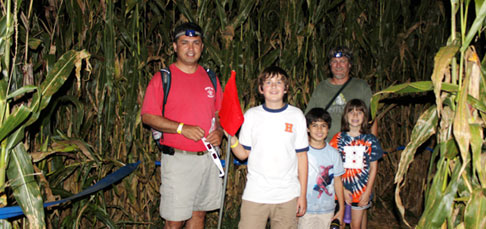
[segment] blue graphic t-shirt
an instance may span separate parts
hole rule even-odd
[[[370,163],[378,160],[383,156],[383,151],[377,138],[372,134],[362,134],[356,137],[352,137],[345,132],[338,132],[330,142],[330,145],[336,148],[341,154],[343,162],[343,165],[346,171],[342,178],[344,188],[352,192],[353,199],[353,203],[358,203],[361,195],[366,190],[370,171]]]
[[[334,177],[343,175],[345,171],[343,167],[342,160],[339,152],[328,144],[324,148],[320,149],[310,148],[308,152],[308,171],[307,194],[307,213],[314,214],[319,214],[333,212],[335,207]]]

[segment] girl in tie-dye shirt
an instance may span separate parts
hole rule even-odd
[[[342,179],[344,188],[344,199],[347,204],[352,205],[352,213],[351,228],[361,228],[362,223],[365,227],[367,222],[366,211],[371,205],[372,193],[372,189],[375,179],[378,167],[377,161],[382,157],[383,151],[378,140],[374,135],[370,133],[368,125],[368,110],[365,103],[361,100],[357,99],[353,99],[346,104],[342,118],[341,132],[337,133],[330,142],[330,145],[337,149],[341,154],[345,170],[345,174],[342,175]]]

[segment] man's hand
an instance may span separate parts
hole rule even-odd
[[[297,203],[297,212],[296,210],[297,214],[297,217],[299,217],[303,216],[306,212],[306,197],[304,196],[300,196],[299,198],[298,196]]]
[[[221,143],[223,135],[223,130],[221,129],[216,129],[208,134],[207,139],[213,146],[219,146]]]
[[[198,141],[203,137],[204,137],[205,131],[201,128],[198,126],[196,126],[185,124],[184,125],[182,128],[181,134],[185,137],[189,139],[193,140],[197,142]]]

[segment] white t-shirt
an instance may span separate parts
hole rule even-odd
[[[252,202],[273,204],[286,202],[300,195],[300,184],[298,178],[298,166],[297,153],[308,151],[308,140],[305,116],[301,110],[293,106],[286,104],[283,108],[276,110],[272,110],[262,105],[249,109],[244,116],[245,120],[240,130],[239,140],[245,149],[249,150],[247,183],[242,198]]]

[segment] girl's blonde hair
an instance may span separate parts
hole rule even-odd
[[[366,105],[362,100],[358,99],[353,99],[349,101],[348,101],[344,108],[344,111],[342,117],[341,130],[342,132],[346,132],[350,130],[348,121],[347,116],[348,113],[355,109],[356,109],[363,112],[364,114],[363,121],[361,125],[360,132],[362,134],[368,134],[370,133],[369,124],[368,126],[369,113]]]

